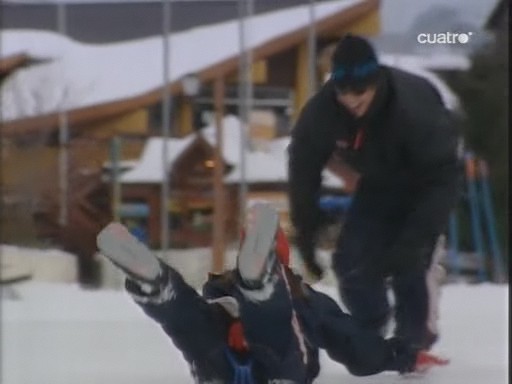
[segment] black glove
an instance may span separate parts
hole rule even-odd
[[[416,360],[416,356],[418,351],[412,347],[404,340],[397,337],[393,337],[385,341],[390,345],[390,347],[393,352],[392,355],[392,359],[389,363],[391,370],[395,370],[401,373],[405,373],[414,371]]]

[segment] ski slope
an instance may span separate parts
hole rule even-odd
[[[18,299],[13,298],[5,288],[2,295],[1,350],[2,365],[0,382],[5,384],[193,384],[188,374],[188,368],[178,351],[155,324],[145,317],[124,292],[117,290],[86,291],[73,284],[34,281],[19,284],[14,287]],[[408,379],[389,373],[363,378],[351,377],[343,367],[330,361],[326,355],[322,355],[322,372],[316,384],[398,384],[407,382],[441,384],[506,384],[508,375],[508,286],[452,284],[445,286],[442,299],[441,320],[442,338],[434,350],[453,359],[448,367],[438,368],[425,377]],[[335,289],[328,286],[317,284],[318,288],[336,297]]]

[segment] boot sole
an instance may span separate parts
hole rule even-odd
[[[268,204],[259,203],[252,207],[249,213],[246,228],[246,235],[241,247],[237,261],[237,265],[240,276],[245,284],[249,286],[261,286],[266,277],[271,271],[276,262],[276,255],[273,251],[276,235],[279,225],[279,218],[277,212]]]
[[[157,279],[161,271],[160,262],[149,249],[128,231],[126,227],[119,223],[112,222],[105,227],[97,236],[97,245],[102,255],[103,255],[130,277],[140,281],[151,283]]]

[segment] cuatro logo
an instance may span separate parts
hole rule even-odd
[[[417,39],[420,44],[464,44],[468,43],[470,39],[474,32],[460,33],[456,33],[446,32],[444,33],[422,33],[418,34]]]

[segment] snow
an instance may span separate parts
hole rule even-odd
[[[50,32],[41,33],[35,30],[0,30],[2,54],[24,53],[30,56],[55,58],[49,64],[32,66],[18,71],[6,79],[1,89],[2,106],[1,113],[5,121],[56,111],[60,108],[73,109],[137,96],[161,87],[163,80],[163,44],[160,36],[120,43],[93,45],[80,43]],[[189,73],[198,72],[224,60],[238,55],[240,47],[239,21],[233,20],[208,26],[192,28],[169,36],[169,80],[174,81]],[[254,16],[247,20],[246,47],[253,48],[308,25],[310,17],[308,4]],[[314,15],[319,20],[357,3],[361,0],[336,0],[317,4]],[[60,97],[39,98],[43,82],[53,88],[44,92],[57,92]],[[214,45],[210,42],[223,42]],[[40,102],[34,106],[35,99]],[[32,109],[26,107],[27,102]]]
[[[229,163],[233,165],[239,163],[241,154],[240,153],[240,145],[242,137],[241,136],[242,130],[245,130],[247,136],[248,136],[247,125],[242,123],[240,119],[233,115],[228,115],[222,119],[222,127],[223,137],[222,135],[223,155],[224,159]],[[214,123],[213,123],[201,129],[201,134],[212,146],[216,145],[216,128]]]
[[[253,152],[248,152],[246,156],[246,179],[248,183],[261,182],[283,183],[288,181],[287,172],[287,163],[281,161],[270,154],[260,151],[255,151]],[[242,169],[239,165],[225,179],[226,183],[236,183],[242,181]]]
[[[1,333],[2,367],[0,381],[4,384],[94,384],[100,383],[117,384],[192,384],[187,365],[179,352],[156,324],[146,317],[123,291],[113,289],[85,290],[73,283],[46,282],[37,280],[18,284],[11,288],[17,292],[19,299],[10,298],[2,292],[2,312]],[[508,376],[508,286],[487,284],[471,285],[460,283],[444,285],[441,303],[441,339],[433,351],[452,359],[449,366],[434,370],[424,378],[405,379],[393,373],[387,373],[365,378],[351,377],[343,367],[329,360],[325,354],[321,354],[322,372],[316,384],[398,384],[410,382],[436,384],[506,384]],[[202,266],[194,277],[190,271],[197,270],[196,265],[189,268],[186,277],[188,281],[195,279],[207,269],[209,252],[207,248],[176,253],[173,263],[179,264],[181,272],[186,265],[196,262]],[[39,257],[54,264],[56,259],[46,258],[37,250],[17,248],[18,255],[24,253],[26,258]],[[328,279],[326,284],[317,284],[316,288],[336,298],[336,290]],[[14,246],[1,248],[4,255],[14,252]]]
[[[76,257],[58,249],[33,249],[28,252],[26,248],[10,245],[0,245],[0,276],[5,279],[11,277],[22,275],[30,275],[39,281],[53,282],[57,281],[69,283],[76,281],[77,277]]]
[[[134,167],[121,175],[121,183],[157,183],[161,181],[164,175],[163,162],[163,154],[165,141],[160,137],[149,137],[145,143],[143,151],[140,160],[134,163]],[[187,146],[191,143],[193,138],[191,136],[186,138],[176,139],[167,139],[167,152],[168,156],[166,162],[168,167],[171,167],[174,162]]]
[[[8,57],[12,55],[23,53],[27,54],[35,59],[57,59],[63,56],[75,47],[76,44],[71,39],[53,32],[43,31],[20,30],[16,32],[3,31],[0,35],[2,46],[0,53],[0,58]]]

